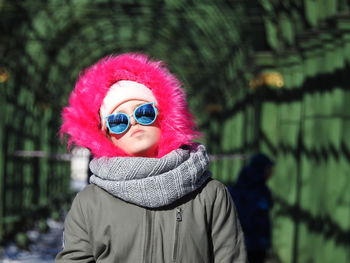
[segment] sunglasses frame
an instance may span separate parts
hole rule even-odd
[[[134,120],[139,124],[146,126],[152,125],[156,120],[158,115],[158,110],[156,106],[155,107],[155,102],[148,102],[150,103],[145,103],[138,106],[134,109],[133,114],[129,115],[125,114],[127,113],[120,112],[106,116],[102,119],[105,119],[106,121],[106,125],[109,131],[114,134],[121,134],[127,131],[130,127],[130,117],[133,116]],[[155,112],[155,116],[153,121],[149,123],[146,124],[139,122],[135,116],[135,113],[140,107],[151,104]],[[120,114],[126,116],[128,121],[127,124],[126,129],[120,132],[113,132],[109,125],[108,118],[111,116],[119,115]]]

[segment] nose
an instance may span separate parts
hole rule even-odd
[[[130,125],[133,126],[137,123],[136,122],[132,114],[130,117]]]

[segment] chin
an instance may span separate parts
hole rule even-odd
[[[150,145],[152,146],[146,145],[143,147],[141,146],[133,148],[134,149],[129,149],[129,151],[127,153],[132,156],[145,157],[156,157],[157,155],[157,146],[155,145]]]

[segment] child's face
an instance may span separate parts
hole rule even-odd
[[[130,100],[120,105],[114,110],[112,114],[114,114],[118,112],[122,112],[130,116],[130,126],[128,130],[121,134],[117,134],[109,133],[112,143],[124,151],[128,154],[132,156],[153,157],[157,155],[158,148],[158,144],[160,137],[160,129],[156,120],[153,124],[147,126],[137,123],[134,119],[132,115],[135,108],[142,104],[147,102],[140,100]]]

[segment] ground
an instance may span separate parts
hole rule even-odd
[[[49,229],[47,233],[41,233],[37,230],[31,230],[27,232],[27,236],[31,241],[28,251],[19,249],[14,243],[8,243],[1,252],[0,257],[0,263],[54,263],[54,259],[57,253],[61,250],[62,246],[63,226],[63,222],[57,222],[51,219],[48,219],[47,222]]]

